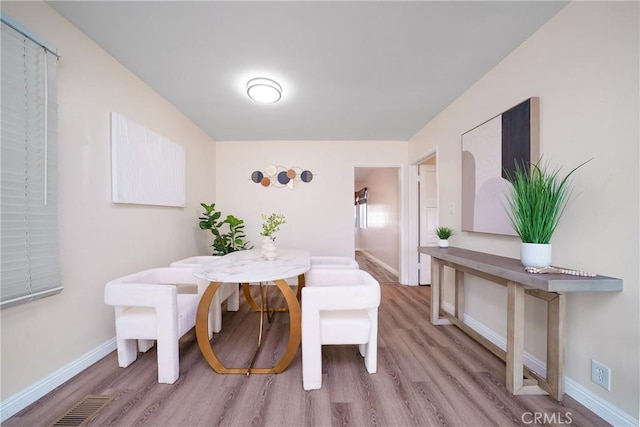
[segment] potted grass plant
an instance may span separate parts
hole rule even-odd
[[[569,178],[578,169],[589,161],[582,163],[563,177],[560,173],[560,168],[550,168],[548,164],[542,164],[542,158],[537,163],[529,165],[516,163],[514,172],[507,177],[512,185],[507,200],[507,214],[522,243],[521,250],[521,262],[526,267],[546,267],[551,265],[552,251],[551,238],[563,213],[572,192],[572,186]]]
[[[453,229],[452,229],[448,227],[437,227],[436,229],[436,233],[438,237],[438,246],[442,248],[445,248],[449,246],[449,244],[448,240],[453,234]]]

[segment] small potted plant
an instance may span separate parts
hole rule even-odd
[[[575,171],[589,161],[582,163],[562,178],[559,173],[560,168],[550,169],[548,164],[541,164],[541,160],[532,165],[515,164],[515,171],[507,178],[512,185],[510,193],[507,198],[508,207],[507,213],[515,231],[521,239],[521,261],[524,267],[546,267],[551,265],[552,255],[552,248],[550,241],[572,192],[572,188],[569,178]]]
[[[272,213],[268,216],[263,213],[261,216],[263,220],[261,236],[263,236],[262,253],[267,260],[272,260],[276,258],[276,247],[274,243],[275,239],[275,233],[280,230],[280,226],[286,223],[285,215]]]
[[[449,246],[449,244],[448,240],[453,234],[453,229],[452,229],[448,227],[437,227],[436,229],[436,233],[439,239],[438,242],[438,246],[442,248],[445,248]]]

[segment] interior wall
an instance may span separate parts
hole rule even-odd
[[[359,229],[359,248],[383,263],[392,270],[399,272],[400,265],[399,260],[400,230],[400,185],[398,168],[386,167],[373,169],[360,183],[358,188],[367,187],[368,191],[367,198],[367,227]]]
[[[3,2],[1,6],[2,13],[8,15],[57,48],[61,54],[58,71],[59,243],[63,290],[59,295],[1,311],[1,397],[3,401],[106,342],[115,336],[113,308],[103,304],[104,283],[120,276],[151,267],[168,266],[169,262],[207,252],[207,237],[198,227],[199,201],[215,199],[215,142],[164,99],[43,2]],[[183,146],[186,152],[186,208],[111,204],[110,114],[112,110],[121,113],[149,129]]]
[[[461,134],[532,96],[540,97],[540,147],[545,159],[563,168],[564,173],[586,160],[594,159],[574,174],[574,194],[552,239],[554,264],[624,279],[624,290],[620,292],[569,293],[567,299],[566,344],[566,375],[581,386],[598,395],[637,420],[639,409],[639,300],[639,156],[639,4],[635,2],[572,2],[414,136],[409,143],[409,160],[416,161],[438,144],[440,195],[440,222],[460,229]],[[476,279],[466,288],[465,312],[505,337],[506,297],[503,288]],[[520,244],[519,238],[477,233],[458,233],[455,246],[518,258]],[[528,299],[526,350],[544,361],[545,320],[544,307]],[[611,392],[599,387],[590,381],[590,358],[611,367]],[[452,203],[456,212],[448,213]]]
[[[313,255],[354,256],[354,166],[375,166],[387,164],[406,164],[407,152],[407,142],[365,141],[226,141],[217,143],[216,161],[217,193],[216,205],[225,215],[231,214],[245,220],[248,239],[256,246],[260,245],[261,214],[284,213],[287,222],[277,235],[276,246],[306,249]],[[264,171],[268,165],[288,167],[296,166],[311,171],[314,176],[310,183],[300,183],[296,189],[269,187],[263,187],[250,179],[253,171]]]

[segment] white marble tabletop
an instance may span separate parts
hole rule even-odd
[[[235,252],[221,257],[212,262],[194,268],[193,273],[196,277],[212,282],[229,282],[233,283],[262,282],[295,277],[306,272],[310,269],[310,253],[302,250],[286,249],[278,249],[276,259],[269,261],[262,256],[260,250],[255,249]]]

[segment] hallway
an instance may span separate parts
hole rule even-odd
[[[359,265],[361,269],[370,273],[375,279],[379,281],[381,285],[388,284],[399,284],[398,277],[374,262],[360,251],[355,251],[355,258]]]

